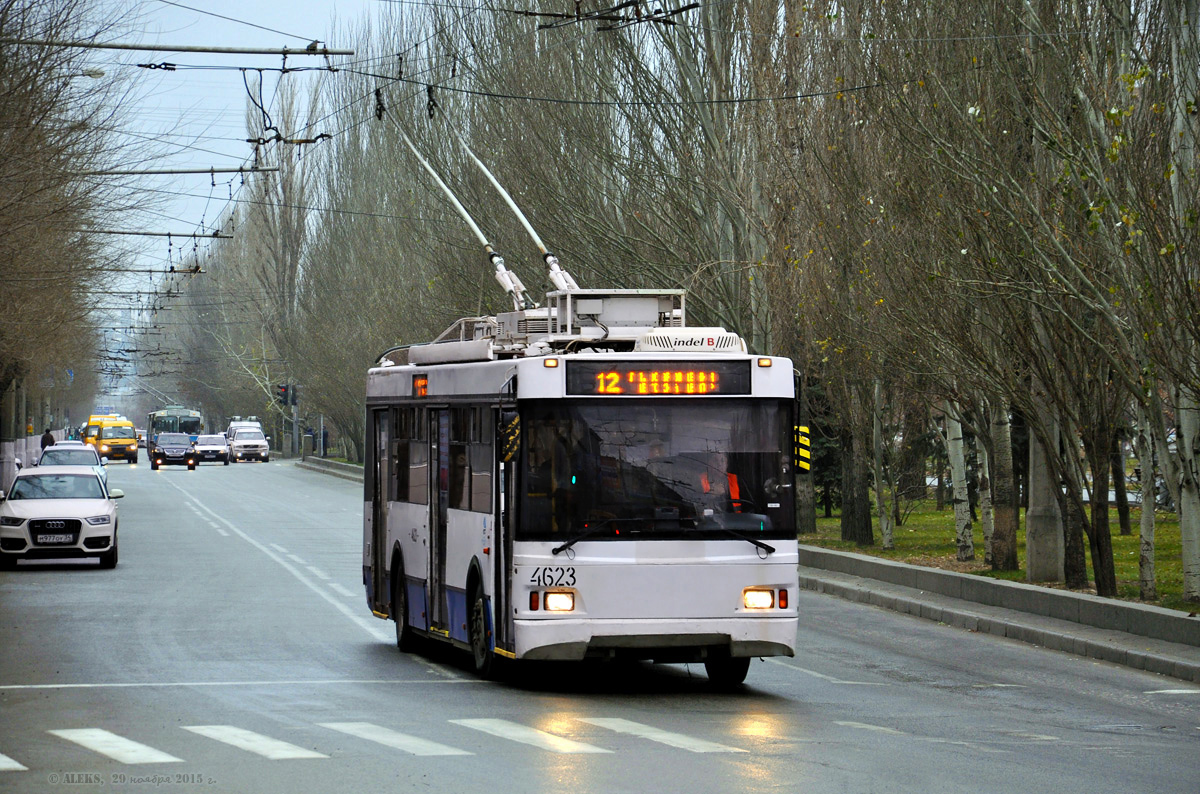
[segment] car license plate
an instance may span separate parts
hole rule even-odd
[[[36,541],[40,544],[59,544],[72,543],[74,540],[74,536],[70,534],[39,534]]]

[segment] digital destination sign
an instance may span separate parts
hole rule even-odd
[[[750,361],[671,361],[667,362],[637,361],[614,362],[598,361],[566,361],[566,393],[570,395],[643,397],[648,396],[699,396],[742,395],[750,393]]]

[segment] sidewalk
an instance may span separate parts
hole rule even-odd
[[[980,631],[1049,648],[1200,683],[1200,618],[1189,618],[1185,613],[1088,595],[903,564],[857,554],[800,546],[799,584],[801,588],[826,593],[974,631]]]

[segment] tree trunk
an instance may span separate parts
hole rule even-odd
[[[1064,582],[1064,528],[1060,479],[1052,473],[1044,446],[1037,434],[1031,431],[1028,435],[1029,459],[1027,468],[1026,559],[1027,580],[1031,582]],[[1057,426],[1051,422],[1050,427],[1057,438]]]
[[[869,468],[863,442],[858,433],[848,432],[844,438],[843,483],[841,522],[841,540],[854,542],[860,545],[873,545],[874,541],[869,502],[868,485]]]
[[[1125,469],[1125,457],[1123,453],[1123,444],[1120,434],[1114,442],[1111,460],[1112,481],[1119,521],[1120,535],[1127,536],[1132,534],[1130,511],[1126,482]]]
[[[992,437],[991,472],[994,518],[995,525],[992,537],[992,554],[991,563],[994,570],[1019,571],[1019,557],[1017,551],[1017,535],[1020,521],[1015,490],[1011,431],[1008,400],[998,400],[993,414],[991,431]]]
[[[1200,475],[1197,471],[1197,461],[1196,445],[1200,438],[1200,406],[1190,393],[1181,398],[1178,414],[1179,430],[1176,446],[1176,452],[1180,465],[1179,497],[1177,505],[1181,538],[1183,570],[1183,596],[1186,601],[1200,602]]]
[[[1143,408],[1139,406],[1136,442],[1136,451],[1141,471],[1141,511],[1139,549],[1139,591],[1141,600],[1152,601],[1157,599],[1155,568],[1155,505],[1156,475],[1155,458],[1152,437]]]
[[[894,548],[892,515],[888,508],[883,460],[883,448],[884,444],[882,415],[884,406],[882,383],[876,378],[874,389],[872,433],[873,455],[873,475],[876,506],[880,524],[882,547],[889,550]]]
[[[967,481],[967,476],[962,426],[957,417],[957,406],[948,401],[945,414],[946,442],[948,454],[950,460],[955,520],[955,537],[957,549],[957,560],[968,561],[975,558]]]
[[[1094,578],[1097,594],[1104,597],[1116,597],[1117,589],[1111,537],[1108,495],[1112,437],[1102,428],[1097,428],[1089,441],[1085,441],[1084,447],[1091,467],[1093,477],[1090,498],[1091,519],[1087,535],[1090,547]]]
[[[1084,528],[1087,518],[1082,505],[1082,486],[1071,476],[1067,483],[1067,493],[1062,495],[1064,519],[1064,570],[1066,586],[1072,589],[1085,589],[1088,585],[1088,580],[1084,539]]]
[[[978,487],[980,503],[981,523],[984,542],[984,560],[985,564],[993,565],[993,535],[995,530],[990,472],[990,460],[991,456],[986,446],[980,445],[979,452],[979,480]]]

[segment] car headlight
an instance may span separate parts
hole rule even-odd
[[[102,445],[100,449],[101,449],[102,452],[105,452],[109,451],[109,445]]]
[[[107,515],[103,515],[101,516],[95,516],[86,518],[87,523],[91,525],[103,525],[111,523],[111,517]]]
[[[0,519],[0,526],[6,526],[13,527],[22,525],[26,519],[10,516],[2,516]]]

